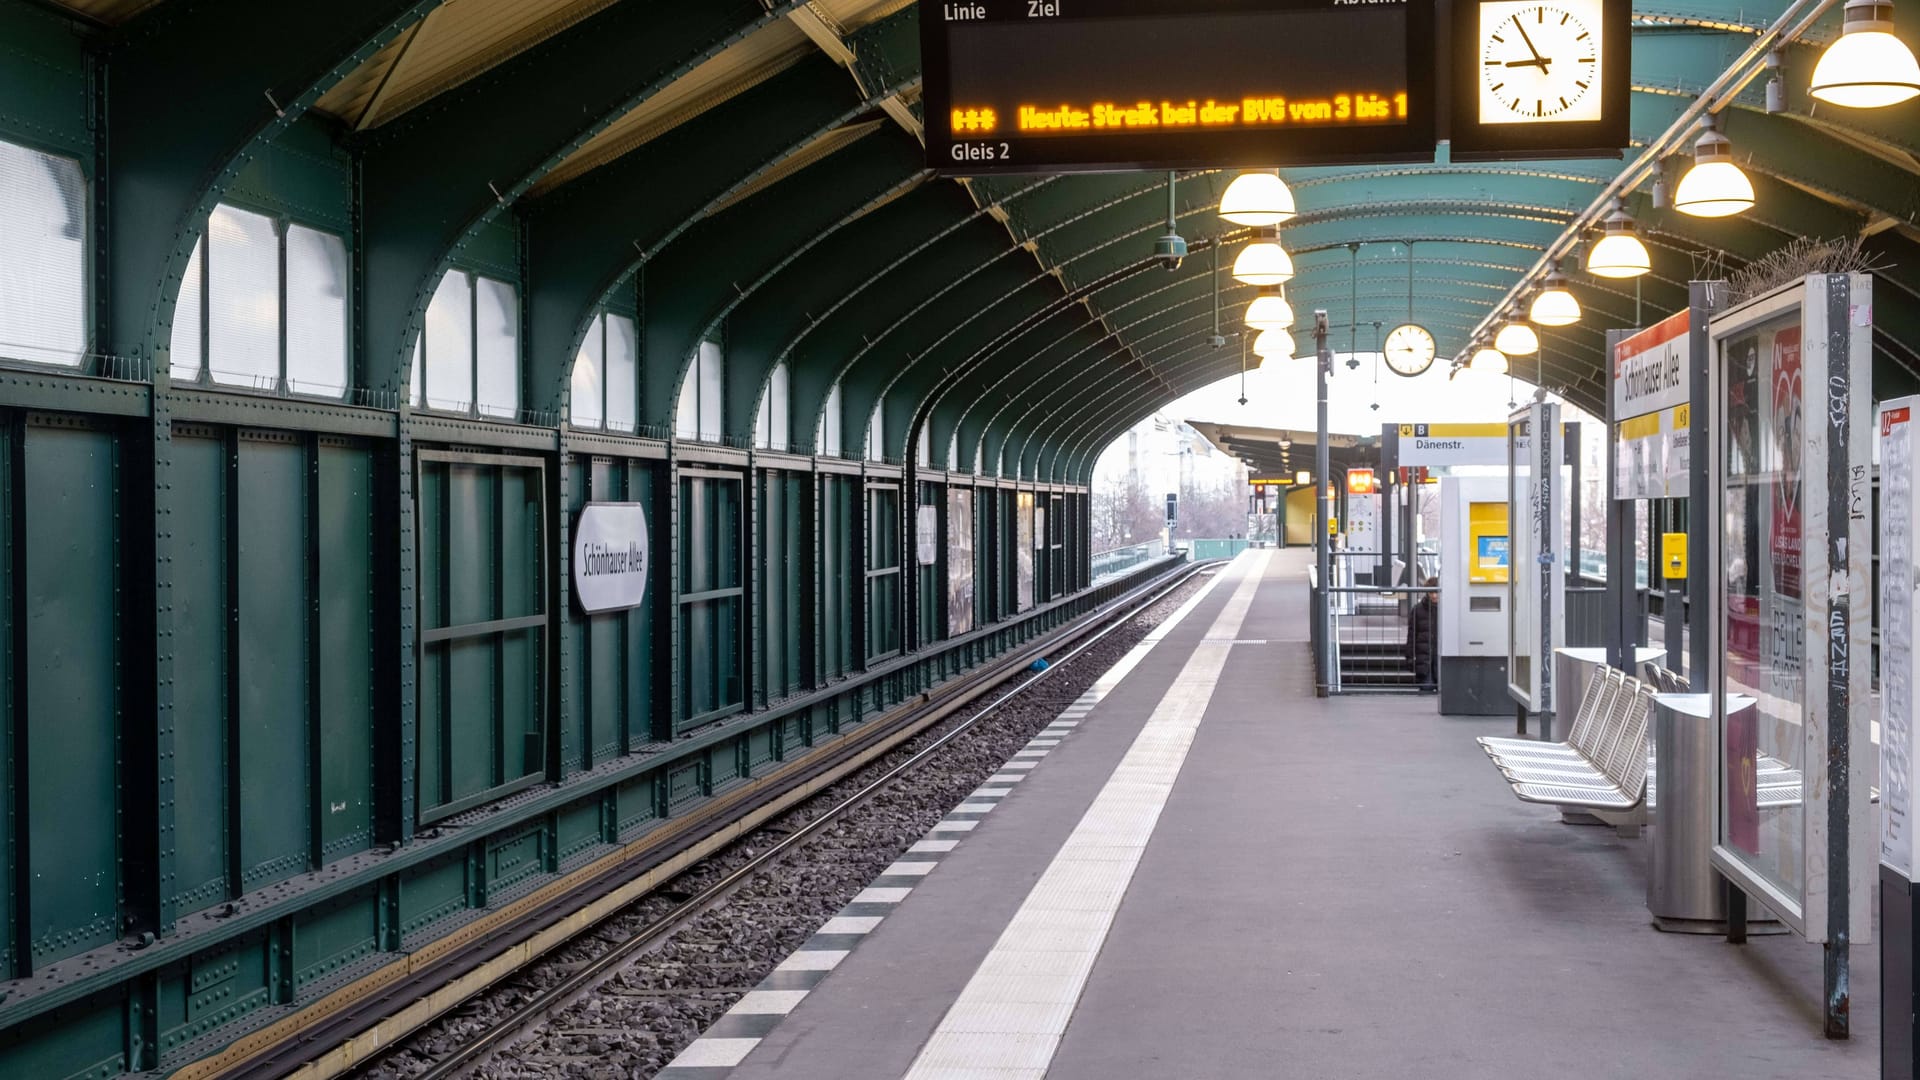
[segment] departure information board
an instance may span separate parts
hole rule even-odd
[[[1434,10],[1430,0],[921,0],[927,150],[931,167],[950,173],[1049,172],[1102,169],[1332,164],[1346,161],[1431,160],[1435,147]]]

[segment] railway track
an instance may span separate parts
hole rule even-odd
[[[205,1076],[316,1080],[349,1074],[421,1077],[469,1076],[482,1062],[602,987],[639,957],[680,936],[769,869],[829,832],[1042,684],[1103,643],[1191,579],[1200,566],[1179,567],[944,690],[933,700],[850,736],[829,760],[800,762],[778,790],[697,836],[681,838],[678,850],[643,873],[614,871],[581,883],[516,922],[449,951],[414,977],[336,1009],[320,1023]],[[687,1020],[667,1005],[690,994],[684,986],[628,991],[646,1017],[698,1031],[706,1014],[717,1015],[745,986],[694,987],[712,998]],[[505,997],[440,1054],[400,1048],[406,1039],[437,1021],[444,1023],[484,996]],[[584,949],[590,957],[563,962],[564,974],[539,980],[533,988],[502,990],[550,957]],[[769,825],[786,833],[743,856],[736,848],[742,840],[764,841]],[[1019,672],[1041,653],[1054,656],[1049,668],[1020,679]],[[981,706],[974,705],[1011,679],[1019,682]],[[793,913],[777,910],[770,921],[791,922]],[[902,761],[885,760],[918,740]],[[668,883],[684,886],[677,894],[659,891]],[[598,1040],[579,1040],[588,1055]]]

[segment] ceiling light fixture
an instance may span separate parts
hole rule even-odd
[[[1231,275],[1235,280],[1248,285],[1261,286],[1281,285],[1295,276],[1295,269],[1291,258],[1278,241],[1277,235],[1254,240],[1241,250],[1232,267]]]
[[[1274,226],[1293,218],[1297,212],[1292,192],[1276,170],[1262,170],[1244,173],[1234,179],[1223,194],[1218,211],[1219,217],[1234,224],[1257,227]]]
[[[1582,312],[1578,301],[1569,289],[1566,277],[1557,269],[1547,276],[1544,287],[1533,300],[1528,315],[1529,321],[1538,325],[1554,327],[1572,325],[1580,320]]]
[[[1590,249],[1586,264],[1587,271],[1597,276],[1620,279],[1642,276],[1650,271],[1650,256],[1645,246],[1635,233],[1635,224],[1620,201],[1616,200],[1613,211],[1606,220],[1604,234]]]
[[[1508,361],[1506,355],[1496,349],[1483,344],[1474,351],[1467,365],[1468,369],[1476,373],[1490,375],[1505,374],[1508,370]]]
[[[1718,129],[1718,121],[1714,114],[1707,114],[1703,119],[1704,130],[1695,145],[1695,164],[1682,178],[1674,193],[1673,205],[1676,210],[1698,217],[1724,217],[1743,212],[1754,206],[1755,196],[1751,181],[1732,159],[1731,142]]]
[[[1275,327],[1263,330],[1255,337],[1252,346],[1254,354],[1262,359],[1264,368],[1264,362],[1273,359],[1291,359],[1295,350],[1295,342],[1287,329]]]
[[[1538,351],[1539,345],[1538,336],[1531,326],[1519,318],[1519,312],[1515,309],[1508,312],[1507,320],[1495,336],[1493,348],[1510,357],[1530,355]]]
[[[1245,315],[1245,326],[1255,330],[1291,327],[1295,320],[1294,312],[1279,288],[1275,286],[1262,290],[1248,306]]]
[[[1847,0],[1841,37],[1828,46],[1816,64],[1811,80],[1810,93],[1816,99],[1848,108],[1877,108],[1898,104],[1920,95],[1920,67],[1908,46],[1893,34],[1892,3],[1888,0]]]

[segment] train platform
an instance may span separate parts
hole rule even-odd
[[[1791,936],[1757,937],[1738,947],[1713,936],[1662,935],[1648,924],[1644,840],[1562,823],[1552,809],[1518,803],[1488,767],[1473,737],[1510,730],[1511,720],[1441,718],[1431,696],[1314,697],[1307,633],[1307,551],[1247,551],[807,944],[659,1075],[664,1079],[799,1080],[1105,1080],[1117,1077],[1522,1077],[1600,1073],[1639,1078],[1874,1077],[1879,1069],[1877,949],[1854,949],[1852,1041],[1821,1038],[1821,950]]]

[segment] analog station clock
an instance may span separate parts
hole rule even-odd
[[[1387,334],[1383,346],[1384,357],[1390,369],[1401,376],[1414,377],[1425,372],[1433,362],[1436,352],[1435,340],[1429,331],[1417,324],[1408,323],[1396,327]]]
[[[1603,116],[1605,66],[1602,0],[1491,0],[1478,7],[1479,122],[1483,124],[1540,124],[1599,121]]]

